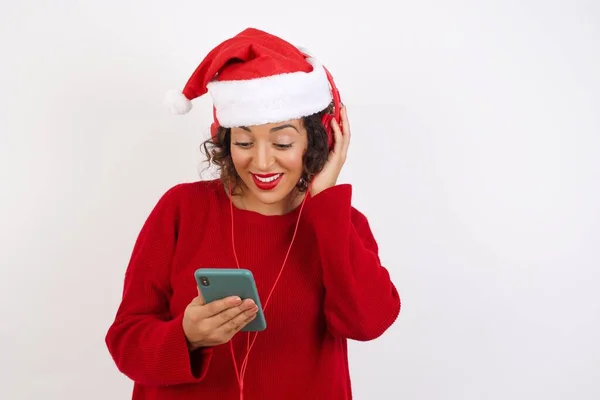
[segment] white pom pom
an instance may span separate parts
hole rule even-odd
[[[188,99],[180,91],[172,90],[166,94],[164,102],[165,106],[169,107],[171,112],[174,114],[185,114],[189,112],[192,108],[192,102]]]

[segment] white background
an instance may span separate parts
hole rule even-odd
[[[350,5],[348,1],[288,2],[245,1],[217,2],[183,1],[82,1],[3,1],[0,10],[0,164],[1,192],[0,203],[0,399],[100,400],[130,398],[131,382],[116,370],[103,341],[119,302],[124,271],[141,225],[160,195],[175,183],[197,180],[203,166],[198,144],[207,137],[211,114],[209,97],[196,101],[191,115],[172,117],[161,103],[166,90],[180,88],[210,48],[249,26],[264,29],[310,49],[334,74],[349,112],[354,137],[342,180],[355,184],[354,204],[369,217],[385,263],[401,293],[404,308],[397,323],[381,338],[371,343],[351,343],[351,369],[356,399],[546,399],[600,399],[600,4],[595,1],[366,1]]]

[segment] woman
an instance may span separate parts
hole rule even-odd
[[[380,264],[377,245],[365,216],[351,206],[352,186],[336,183],[346,157],[350,139],[350,124],[330,74],[313,58],[276,36],[249,28],[213,49],[198,67],[179,96],[170,97],[172,109],[181,113],[191,110],[191,100],[210,91],[214,105],[213,137],[203,145],[209,159],[220,168],[221,179],[180,184],[165,192],[152,211],[138,236],[126,274],[122,302],[106,337],[107,346],[119,370],[134,381],[133,399],[217,399],[278,400],[311,399],[344,400],[352,398],[347,355],[347,339],[366,341],[379,337],[395,322],[400,310],[400,299],[386,269]],[[250,301],[230,297],[205,304],[194,279],[194,270],[201,268],[247,268],[253,272],[269,328],[255,335],[239,331],[256,316],[257,306]]]

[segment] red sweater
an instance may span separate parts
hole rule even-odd
[[[344,184],[330,188],[307,200],[294,244],[282,275],[265,312],[268,328],[258,335],[249,357],[244,386],[245,400],[294,400],[299,399],[347,400],[352,398],[347,355],[347,339],[366,341],[381,336],[399,316],[400,299],[387,271],[380,263],[377,245],[365,216],[351,206],[352,186]],[[122,302],[106,337],[106,344],[119,370],[134,381],[133,400],[239,400],[239,390],[229,344],[189,352],[182,326],[183,311],[197,293],[193,272],[200,267],[237,268],[231,244],[231,225],[229,199],[219,180],[179,184],[165,193],[150,214],[138,237],[126,272]],[[294,212],[280,216],[264,216],[254,212],[234,208],[235,242],[241,268],[248,268],[253,272],[261,299],[267,296],[279,272],[294,230],[300,206]],[[247,333],[242,332],[233,337],[238,367],[242,364],[247,344]]]

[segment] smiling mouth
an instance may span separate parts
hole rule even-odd
[[[255,174],[251,173],[254,182],[257,187],[262,190],[271,190],[275,188],[281,180],[283,173],[269,174]]]
[[[251,174],[257,179],[262,182],[265,183],[269,183],[274,181],[279,178],[282,174],[280,173],[276,174],[271,174],[265,175],[255,174]]]

